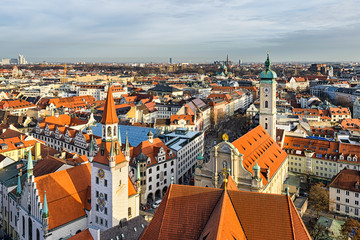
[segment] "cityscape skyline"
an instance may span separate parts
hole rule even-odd
[[[344,2],[319,0],[290,3],[282,0],[270,1],[266,4],[251,0],[237,1],[173,1],[153,0],[149,1],[118,2],[114,1],[90,1],[62,2],[61,7],[45,1],[28,2],[24,1],[16,2],[6,1],[0,10],[1,30],[4,34],[0,40],[0,53],[3,58],[15,56],[19,53],[23,54],[30,62],[51,61],[120,62],[167,62],[171,56],[175,62],[209,62],[225,58],[227,53],[234,63],[241,59],[245,62],[263,62],[265,51],[270,50],[273,62],[297,61],[301,62],[320,61],[359,61],[358,53],[360,48],[357,43],[360,39],[360,21],[357,17],[357,13],[360,9],[360,3],[354,0],[348,0]]]

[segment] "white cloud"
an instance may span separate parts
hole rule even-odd
[[[176,56],[187,54],[191,58],[201,54],[208,58],[222,51],[229,53],[246,49],[265,49],[271,46],[281,46],[291,36],[300,32],[312,31],[312,35],[322,37],[326,31],[336,28],[340,32],[334,33],[341,35],[342,30],[360,23],[358,16],[360,9],[360,1],[356,0],[337,1],[333,0],[312,0],[294,1],[276,0],[266,1],[244,0],[231,0],[227,1],[215,0],[137,0],[129,1],[107,0],[78,0],[52,1],[42,0],[28,1],[22,0],[16,1],[4,0],[0,9],[0,30],[3,34],[0,40],[0,52],[8,56],[17,54],[20,50],[33,56],[66,57],[78,56],[97,57],[115,57],[120,56],[129,57]],[[360,42],[357,37],[354,41]],[[336,39],[341,42],[341,37]],[[296,36],[301,39],[301,35]]]

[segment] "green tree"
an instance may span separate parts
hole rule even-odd
[[[319,211],[328,211],[329,209],[330,200],[329,199],[329,194],[328,190],[323,186],[325,185],[321,183],[317,183],[311,187],[309,195],[309,199],[310,205],[314,207],[316,209],[317,213],[317,218],[319,218]]]
[[[350,239],[355,240],[360,240],[360,222],[352,218],[350,218],[342,225],[341,232],[341,239],[347,240],[350,236]]]

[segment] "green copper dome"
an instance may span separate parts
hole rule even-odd
[[[257,164],[257,161],[253,168],[253,170],[260,170],[260,166]]]
[[[267,55],[267,60],[265,62],[265,70],[261,72],[260,77],[261,80],[265,79],[263,80],[275,79],[277,78],[277,74],[273,71],[271,69],[271,62],[269,58],[269,52]]]
[[[201,151],[197,157],[196,156],[197,160],[203,160],[204,158],[201,153]]]

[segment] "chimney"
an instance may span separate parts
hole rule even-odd
[[[40,142],[36,142],[35,145],[35,160],[39,160],[41,157],[41,144]]]

